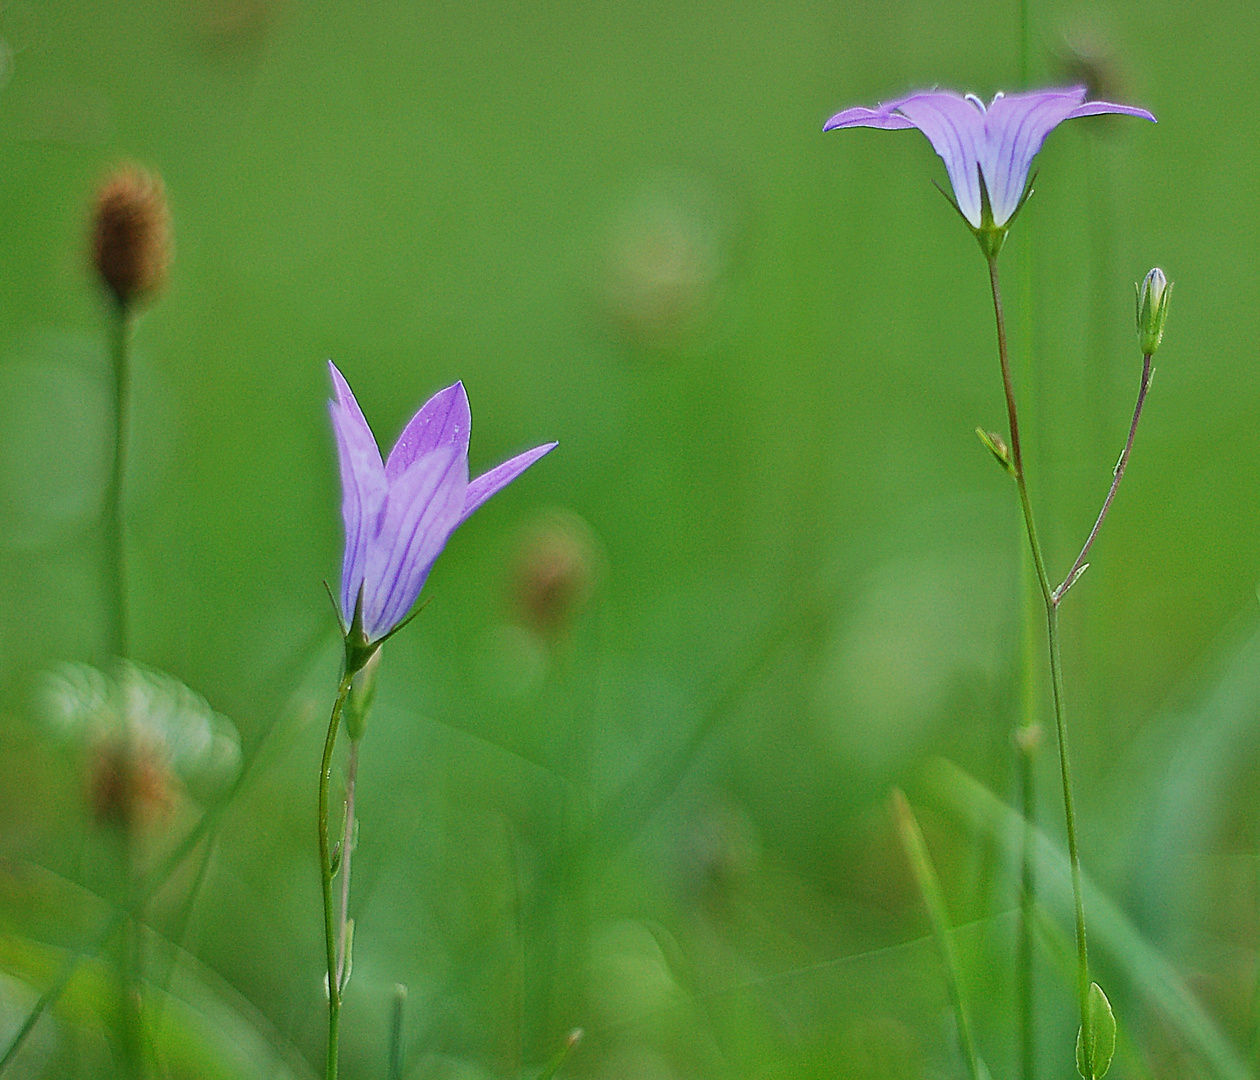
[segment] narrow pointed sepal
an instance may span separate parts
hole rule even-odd
[[[352,677],[360,672],[370,661],[380,645],[382,641],[370,641],[364,629],[363,616],[363,605],[364,587],[361,583],[357,596],[350,627],[345,633],[345,669]]]

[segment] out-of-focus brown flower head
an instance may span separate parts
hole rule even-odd
[[[1067,28],[1061,35],[1056,48],[1056,62],[1066,82],[1086,85],[1088,100],[1117,101],[1127,100],[1128,92],[1127,81],[1119,58],[1109,36],[1092,24],[1082,23]],[[1090,126],[1103,129],[1101,124]]]
[[[93,749],[88,778],[90,803],[97,824],[132,832],[158,823],[172,807],[174,778],[165,757],[160,751],[137,740],[109,739],[99,741]]]
[[[590,528],[578,515],[565,511],[550,511],[526,530],[520,543],[512,576],[514,599],[522,622],[531,629],[545,636],[554,636],[566,630],[590,598],[598,575],[598,544]]]
[[[120,308],[126,310],[158,291],[165,282],[172,251],[170,216],[163,183],[158,176],[130,164],[119,167],[109,175],[97,192],[93,212],[91,251],[94,268]]]

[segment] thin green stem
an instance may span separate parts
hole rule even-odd
[[[893,789],[893,805],[899,834],[926,908],[944,965],[947,986],[955,1013],[960,1042],[972,1080],[985,1080],[987,1076],[979,1057],[972,1033],[969,1017],[963,997],[957,961],[953,950],[947,910],[937,875],[920,828],[907,799],[899,789]]]
[[[337,1080],[339,1022],[341,995],[338,980],[338,956],[336,919],[333,896],[333,874],[328,827],[329,809],[329,793],[333,756],[343,708],[349,693],[355,672],[347,668],[341,678],[331,713],[322,760],[319,789],[318,821],[328,983],[328,1030],[326,1080]]]
[[[1053,595],[1056,605],[1061,601],[1063,596],[1080,575],[1086,565],[1085,560],[1109,511],[1125,472],[1148,391],[1152,372],[1152,358],[1150,353],[1144,355],[1143,369],[1134,412],[1125,445],[1114,469],[1112,482],[1099,514],[1078,556],[1062,583],[1054,591]]]
[[[1050,602],[1047,609],[1048,631],[1053,697],[1062,784],[1068,846],[1074,897],[1078,972],[1078,994],[1081,1013],[1081,1036],[1085,1061],[1093,1061],[1093,1033],[1089,1015],[1088,998],[1090,983],[1083,898],[1082,877],[1076,828],[1064,710],[1057,605]]]
[[[1049,581],[1038,539],[1025,475],[1019,434],[1018,415],[1010,366],[1005,324],[995,255],[987,260],[996,321],[1000,362],[1009,423],[1012,469],[1017,486],[1021,508],[1046,615],[1052,690],[1063,792],[1065,817],[1075,903],[1078,964],[1078,992],[1081,1017],[1081,1036],[1087,1062],[1093,1057],[1093,1037],[1088,1008],[1089,975],[1081,875],[1066,733],[1058,627],[1057,599]]]
[[[120,692],[125,675],[120,663],[129,653],[126,552],[124,514],[130,396],[130,310],[126,304],[116,304],[110,312],[114,433],[113,452],[104,508],[104,542],[103,575],[105,584],[107,619],[107,654],[114,663]],[[136,899],[139,885],[136,869],[137,822],[134,810],[134,768],[135,748],[129,718],[124,713],[121,724],[120,782],[124,797],[119,854],[124,908],[136,912],[125,919],[120,943],[119,972],[121,1062],[123,1074],[135,1080],[144,1078],[142,993],[143,943],[140,922],[143,904]]]
[[[130,388],[130,371],[129,354],[131,319],[128,309],[120,304],[111,309],[111,343],[113,379],[114,446],[110,475],[104,503],[104,552],[103,565],[109,626],[107,634],[107,654],[113,658],[126,657],[128,649],[128,627],[126,593],[126,572],[123,509]]]

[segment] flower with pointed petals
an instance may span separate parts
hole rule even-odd
[[[1156,120],[1146,109],[1100,101],[1085,102],[1085,86],[997,96],[987,108],[977,96],[937,90],[916,92],[873,108],[851,107],[829,118],[823,130],[856,127],[871,127],[887,129],[919,128],[944,162],[955,197],[955,204],[989,255],[998,253],[985,244],[986,237],[999,248],[1012,219],[1028,195],[1028,169],[1050,132],[1065,120],[1105,113],[1115,113]]]
[[[470,430],[470,407],[461,381],[432,396],[408,423],[385,462],[354,396],[340,371],[329,362],[335,395],[329,406],[337,444],[343,492],[342,510],[346,539],[340,595],[340,611],[348,632],[348,658],[353,647],[358,667],[369,658],[378,644],[402,623],[419,594],[436,559],[453,531],[487,500],[558,444],[552,442],[522,453],[470,482],[467,459]]]

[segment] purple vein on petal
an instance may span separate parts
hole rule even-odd
[[[555,448],[558,443],[552,442],[532,449],[514,457],[485,473],[468,484],[460,522],[464,521],[487,500],[516,478],[535,462]]]
[[[986,132],[988,146],[982,164],[990,194],[994,221],[1003,226],[1013,213],[1022,196],[1031,162],[1050,132],[1061,123],[1083,98],[1085,91],[1082,86],[1063,90],[1051,90],[1012,95],[996,100],[991,107]]]
[[[467,455],[471,423],[470,406],[461,380],[434,395],[418,411],[405,428],[391,451],[385,467],[387,478],[391,482],[405,471],[417,457],[441,447],[454,447],[459,454]]]

